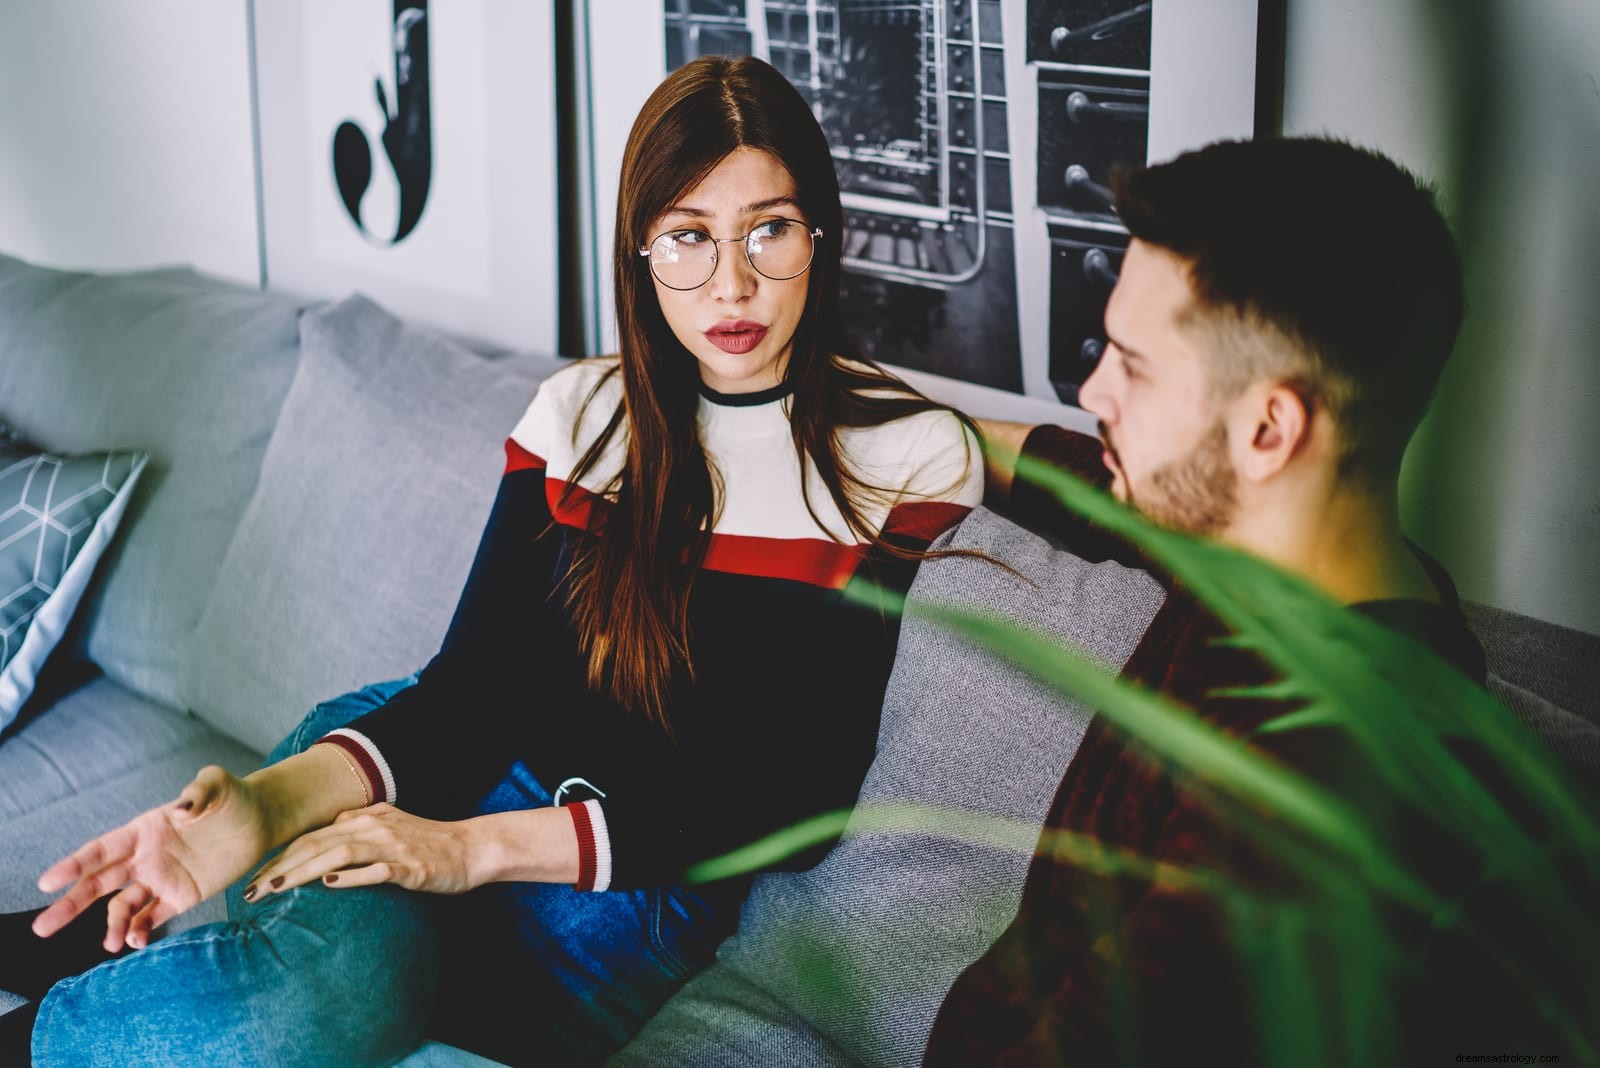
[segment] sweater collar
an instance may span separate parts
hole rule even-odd
[[[730,394],[717,392],[701,381],[700,394],[709,403],[723,407],[753,407],[770,403],[790,395],[793,390],[792,384],[782,383],[765,390],[755,392]]]

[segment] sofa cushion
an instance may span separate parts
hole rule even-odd
[[[0,732],[12,722],[33,690],[40,669],[63,635],[99,559],[110,543],[148,458],[144,453],[99,453],[75,457],[56,456],[16,439],[8,429],[0,425]]]
[[[916,1066],[921,1059],[868,1061],[855,1060],[803,1016],[738,969],[714,965],[695,976],[685,988],[673,996],[632,1042],[606,1062],[608,1068],[653,1068],[658,1065],[691,1066],[695,1068],[749,1068],[781,1064],[787,1068],[851,1068],[864,1064]]]
[[[317,702],[374,681],[413,673],[437,650],[463,584],[504,465],[503,443],[543,378],[564,364],[553,358],[524,356],[490,360],[398,320],[363,297],[307,313],[302,323],[302,359],[265,458],[260,481],[221,569],[190,652],[182,693],[187,706],[234,737],[265,751]]]
[[[1487,689],[1517,716],[1519,720],[1557,756],[1579,780],[1600,787],[1600,726],[1561,708],[1535,693],[1492,673],[1487,678]]]
[[[939,1005],[961,971],[985,952],[1016,914],[1027,869],[1050,803],[1089,722],[1089,709],[970,644],[929,617],[929,605],[952,604],[997,615],[1075,647],[1115,671],[1125,663],[1165,596],[1149,575],[1111,563],[1089,564],[986,509],[978,509],[935,545],[983,551],[1018,570],[1018,578],[983,560],[947,558],[924,562],[908,596],[896,660],[887,689],[876,755],[844,835],[822,862],[809,871],[771,873],[756,878],[736,933],[719,950],[717,963],[676,995],[616,1059],[617,1064],[733,1063],[719,1049],[758,1048],[788,1065],[832,1065],[844,1057],[872,1064],[919,1064]],[[954,831],[941,819],[925,831],[886,833],[871,827],[872,810],[893,805],[936,806],[985,821],[982,832]]]
[[[177,706],[179,663],[243,509],[254,487],[262,455],[298,358],[297,302],[174,270],[123,274],[86,274],[45,269],[0,255],[0,418],[45,448],[69,454],[138,447],[151,454],[118,536],[88,592],[71,640],[117,682],[164,703]]]
[[[1462,607],[1470,626],[1483,645],[1490,673],[1519,691],[1534,694],[1556,708],[1580,717],[1600,729],[1600,637],[1489,605],[1463,601]]]

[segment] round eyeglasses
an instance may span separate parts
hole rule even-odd
[[[719,245],[742,241],[747,259],[753,269],[765,278],[781,281],[797,277],[808,269],[814,253],[814,241],[824,233],[820,228],[811,230],[797,220],[777,219],[760,223],[745,236],[718,239],[701,229],[677,229],[659,235],[649,245],[638,248],[640,257],[648,257],[651,271],[662,285],[675,290],[694,290],[709,281],[716,270]]]

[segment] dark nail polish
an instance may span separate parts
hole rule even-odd
[[[274,890],[280,889],[285,881],[285,876],[279,876],[273,878],[270,883],[271,888]]]
[[[186,811],[192,810],[193,806],[193,801],[186,800],[179,803],[177,807],[181,810]]]
[[[244,892],[242,896],[245,901],[253,901],[257,893],[257,887],[254,885],[250,885]]]
[[[324,877],[326,883],[331,884],[335,883],[339,880],[337,874],[330,873]]]

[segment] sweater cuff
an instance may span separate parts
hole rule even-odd
[[[397,804],[397,789],[392,770],[373,741],[360,732],[347,728],[339,728],[319,738],[315,744],[330,744],[338,747],[349,755],[357,764],[365,775],[371,788],[372,804],[383,803]]]
[[[580,891],[604,891],[609,888],[612,876],[612,857],[608,831],[603,811],[598,800],[592,799],[583,802],[564,806],[572,817],[578,841],[579,855],[579,873],[575,888]]]

